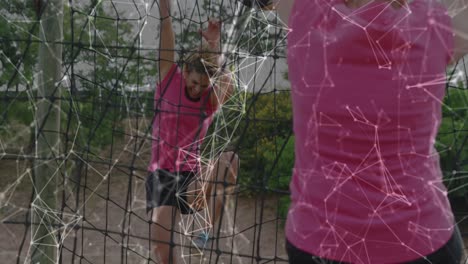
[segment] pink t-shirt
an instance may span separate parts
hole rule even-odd
[[[186,93],[185,86],[185,81],[182,74],[181,69],[174,64],[162,82],[158,85],[155,93],[154,102],[155,116],[153,121],[152,138],[152,156],[148,169],[151,173],[157,169],[164,169],[171,172],[180,171],[198,171],[200,163],[200,148],[213,118],[213,115],[216,110],[212,104],[210,98],[212,90],[211,86],[198,101],[191,100]]]
[[[296,138],[296,160],[290,187],[292,200],[286,226],[287,239],[295,246],[314,255],[334,260],[355,263],[396,263],[416,259],[435,251],[446,243],[453,232],[454,220],[443,183],[438,154],[433,145],[441,120],[441,107],[446,81],[446,66],[451,56],[453,41],[451,21],[442,5],[432,0],[414,0],[406,7],[395,9],[385,1],[374,1],[359,9],[348,8],[342,0],[296,0],[289,22],[291,29],[288,39],[288,60],[293,99],[294,131]]]

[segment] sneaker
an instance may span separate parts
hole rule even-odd
[[[192,239],[192,241],[193,245],[199,249],[204,249],[208,243],[209,240],[211,239],[208,233],[207,232],[203,232],[199,234],[199,235]]]

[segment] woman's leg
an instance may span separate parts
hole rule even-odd
[[[239,157],[233,152],[223,152],[217,159],[202,167],[201,175],[189,186],[188,193],[194,195],[188,195],[188,201],[195,210],[207,209],[208,211],[205,221],[206,226],[202,226],[201,229],[209,229],[215,226],[215,224],[221,215],[227,196],[233,194],[235,190],[239,165]]]
[[[239,157],[233,152],[223,152],[215,163],[214,167],[209,172],[210,178],[207,192],[208,198],[208,208],[211,226],[214,227],[219,219],[222,213],[227,200],[234,192],[236,188],[237,178],[239,166]]]
[[[158,264],[159,263],[168,264],[176,263],[175,245],[174,240],[176,227],[178,226],[180,215],[176,193],[180,192],[179,187],[181,184],[177,181],[180,177],[176,174],[163,170],[159,170],[149,174],[146,181],[147,209],[148,214],[151,220],[150,227],[151,247]]]
[[[176,207],[172,206],[161,206],[153,209],[150,213],[152,221],[151,222],[151,239],[152,241],[151,246],[158,263],[167,264],[173,264],[177,263],[176,257],[175,238],[175,229],[179,221],[180,215],[179,211]]]

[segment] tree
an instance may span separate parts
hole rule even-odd
[[[37,60],[37,56],[31,56],[31,54],[37,54],[38,50],[37,40],[38,34],[38,24],[34,10],[33,1],[25,1],[14,0],[6,2],[0,6],[0,90],[13,87],[17,85],[28,86],[32,85],[34,66]]]

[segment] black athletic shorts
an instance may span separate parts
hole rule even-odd
[[[154,208],[161,206],[173,206],[178,208],[182,214],[190,214],[194,212],[187,203],[187,190],[189,185],[195,178],[195,173],[190,171],[176,172],[170,172],[166,170],[159,169],[148,175],[146,181],[146,193],[147,203],[146,207],[147,213],[151,211]]]
[[[458,264],[462,258],[463,250],[463,243],[459,229],[456,227],[450,239],[446,244],[436,251],[423,258],[408,262],[404,262],[407,264]],[[318,257],[301,250],[295,246],[286,239],[286,250],[288,254],[290,264],[344,264],[347,262],[340,262]]]

